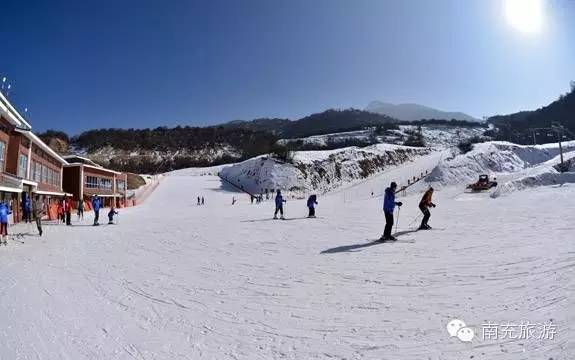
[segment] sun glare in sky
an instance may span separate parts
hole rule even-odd
[[[505,5],[505,12],[508,23],[514,28],[524,33],[538,33],[542,31],[543,23],[544,0],[506,0]]]

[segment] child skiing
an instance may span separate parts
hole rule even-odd
[[[385,189],[384,201],[383,208],[385,216],[386,222],[385,229],[380,241],[392,240],[393,241],[398,240],[391,235],[392,228],[394,223],[394,217],[393,215],[395,206],[401,207],[403,202],[395,202],[395,191],[398,185],[394,182],[392,182],[389,187]]]
[[[277,213],[279,212],[281,216],[281,219],[284,220],[283,203],[287,202],[284,200],[280,190],[278,189],[276,194],[275,201],[275,210],[273,219],[277,219]]]
[[[11,212],[8,206],[5,202],[3,198],[0,203],[0,243],[3,242],[5,246],[6,244],[7,246],[7,239],[8,233],[7,229],[8,225],[8,217],[11,213]]]
[[[319,204],[318,203],[317,200],[317,196],[314,194],[309,197],[307,201],[307,206],[309,210],[308,217],[309,218],[315,218],[315,205]]]
[[[109,213],[108,211],[108,216],[109,220],[108,224],[114,224],[114,215],[118,214],[117,210],[116,212],[113,206],[110,209]]]
[[[419,208],[422,212],[424,216],[423,217],[422,222],[418,230],[427,230],[432,228],[428,224],[428,222],[430,215],[429,207],[437,207],[432,201],[432,197],[434,189],[430,186],[428,190],[424,194],[419,204]]]

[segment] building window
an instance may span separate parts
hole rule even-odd
[[[27,167],[28,157],[25,155],[21,154],[19,155],[18,170],[18,177],[22,178],[26,178]]]
[[[87,188],[91,188],[94,189],[98,188],[98,178],[94,176],[86,176],[86,184],[85,184]]]
[[[121,191],[124,192],[126,190],[125,185],[126,187],[126,182],[123,180],[116,180],[116,185],[117,191]]]
[[[111,190],[112,188],[112,180],[107,178],[100,178],[100,189],[105,190]]]
[[[6,144],[2,141],[0,141],[0,171],[4,171],[5,167],[5,154]]]
[[[49,170],[45,165],[41,165],[42,169],[42,181],[43,183],[47,183],[48,181],[48,170]]]

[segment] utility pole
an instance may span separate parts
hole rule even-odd
[[[560,153],[560,159],[561,165],[560,165],[563,172],[564,166],[562,146],[562,145],[561,141],[563,136],[563,128],[560,126],[552,126],[552,130],[553,128],[555,130],[558,137],[558,142]]]
[[[537,145],[536,140],[536,134],[535,129],[530,129],[532,130],[533,140],[533,145]]]

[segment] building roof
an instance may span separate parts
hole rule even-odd
[[[57,153],[46,144],[36,135],[30,131],[28,130],[17,129],[15,130],[19,132],[22,134],[27,138],[34,144],[36,145],[49,154],[57,160],[63,165],[67,165],[68,163],[64,158]]]
[[[17,127],[26,130],[30,130],[31,126],[20,114],[11,104],[5,96],[0,92],[0,113],[4,115],[7,119]]]
[[[69,154],[71,155],[66,155],[62,157],[70,164],[75,163],[80,163],[89,165],[97,167],[103,168],[102,166],[96,163],[90,159],[88,158],[73,154]]]
[[[68,167],[84,167],[94,169],[111,173],[116,174],[122,174],[122,173],[117,171],[105,168],[99,165],[97,166],[95,166],[83,163],[76,163],[72,162],[74,163],[69,163],[63,166]]]

